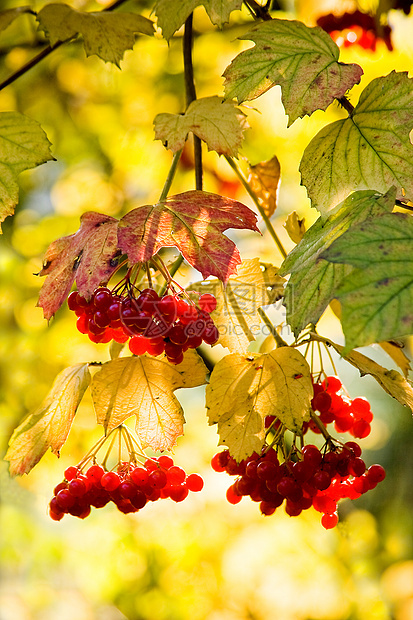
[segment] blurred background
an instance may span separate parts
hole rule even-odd
[[[110,505],[93,513],[84,521],[68,516],[57,524],[47,514],[48,503],[67,466],[77,463],[99,437],[89,395],[83,401],[59,460],[49,452],[28,476],[10,480],[6,462],[0,462],[0,620],[413,620],[413,423],[411,413],[386,395],[370,377],[361,378],[355,369],[336,358],[337,370],[351,397],[363,395],[370,400],[375,417],[372,434],[361,442],[367,464],[380,463],[387,469],[386,480],[359,500],[341,504],[339,527],[326,532],[320,525],[320,515],[312,510],[290,519],[281,508],[271,517],[260,516],[258,506],[246,498],[236,506],[228,505],[224,494],[232,479],[212,471],[208,463],[217,449],[216,429],[208,426],[204,406],[204,387],[177,392],[187,418],[185,436],[180,438],[173,458],[188,471],[202,473],[205,489],[179,505],[169,501],[154,502],[136,515],[123,515]],[[37,120],[47,133],[56,160],[19,176],[20,202],[14,217],[5,219],[0,245],[0,449],[3,456],[11,433],[27,413],[38,406],[59,371],[73,363],[109,360],[107,345],[94,345],[75,330],[74,315],[63,306],[48,326],[36,304],[42,280],[37,276],[49,242],[77,231],[81,214],[92,209],[118,218],[137,205],[157,202],[173,156],[154,137],[152,119],[160,112],[181,113],[185,107],[181,31],[168,44],[159,36],[138,38],[132,51],[127,51],[119,69],[94,57],[86,58],[80,41],[61,47],[10,86],[0,91],[0,111],[17,110]],[[288,252],[294,246],[282,226],[293,209],[310,225],[317,217],[301,187],[298,167],[304,148],[323,125],[344,116],[338,105],[296,121],[288,130],[278,86],[243,108],[250,123],[240,155],[240,167],[270,159],[276,153],[282,168],[277,210],[272,220]],[[370,35],[357,25],[332,34],[341,46],[341,61],[360,63],[365,73],[360,83],[349,96],[354,106],[362,89],[376,76],[413,69],[413,17],[406,2],[406,11],[391,9],[391,3],[384,3],[385,15]],[[250,27],[247,10],[233,12],[229,26],[221,32],[212,26],[202,7],[195,11],[194,69],[198,96],[223,95],[222,73],[235,55],[252,44],[236,39]],[[34,17],[26,13],[0,34],[0,82],[44,48]],[[312,26],[322,14],[378,10],[377,2],[299,0],[282,3],[278,17],[297,17]],[[225,160],[204,150],[205,190],[236,198],[254,208]],[[248,232],[230,233],[245,258],[259,257],[278,266],[282,259],[262,223],[263,238]],[[170,194],[194,188],[191,152],[187,148]],[[318,326],[321,334],[343,343],[339,321],[328,311]],[[398,368],[377,346],[362,351],[388,368]],[[120,10],[137,9],[149,17],[152,2],[130,0]],[[106,3],[72,0],[71,7],[84,10],[100,10]],[[182,284],[200,276],[183,267],[176,277]],[[2,10],[26,4],[17,0],[2,0]],[[391,28],[391,46],[381,36],[385,21]],[[211,353],[217,361],[226,351],[217,345]],[[412,341],[406,338],[405,351],[411,359]],[[31,7],[38,11],[46,2],[32,0]]]

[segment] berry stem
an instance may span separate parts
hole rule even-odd
[[[269,319],[265,312],[262,308],[258,308],[258,313],[265,324],[268,328],[276,343],[278,348],[279,347],[288,346],[287,344],[281,337],[278,333],[276,329]]]
[[[311,411],[310,414],[311,418],[317,426],[319,429],[321,433],[326,440],[328,442],[329,442],[333,439],[329,433],[323,423],[320,419],[315,413]]]

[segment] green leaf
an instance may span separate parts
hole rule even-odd
[[[94,375],[91,390],[98,423],[104,426],[105,432],[109,432],[121,424],[132,415],[136,415],[136,432],[143,448],[149,447],[155,450],[171,449],[175,445],[177,437],[183,434],[184,415],[182,407],[173,392],[179,388],[186,388],[199,386],[205,383],[207,370],[201,359],[194,350],[185,352],[183,363],[175,366],[169,363],[164,356],[156,358],[146,355],[135,357],[118,358],[104,364],[99,372]]]
[[[304,152],[300,167],[302,185],[306,187],[313,206],[323,213],[327,212],[352,191],[359,189],[372,189],[384,193],[392,184],[397,188],[396,198],[403,200],[413,200],[413,147],[410,141],[409,134],[413,126],[413,80],[407,77],[407,72],[397,73],[393,71],[389,75],[373,80],[363,91],[351,117],[327,125],[314,137]]]
[[[22,6],[11,9],[8,9],[4,11],[0,12],[0,32],[6,29],[18,16],[22,14],[27,13],[35,14],[33,10],[30,6]]]
[[[241,8],[242,4],[242,0],[158,0],[155,7],[155,12],[158,19],[158,25],[162,30],[163,35],[165,39],[169,40],[178,29],[184,24],[186,20],[196,7],[203,5],[205,8],[212,23],[220,28],[229,21],[230,12]]]
[[[220,443],[228,447],[232,456],[239,461],[251,455],[254,451],[260,452],[265,440],[265,415],[275,415],[289,430],[296,431],[301,429],[303,422],[310,419],[310,402],[313,392],[309,365],[300,352],[289,347],[282,347],[267,354],[252,354],[247,356],[235,353],[222,358],[215,366],[206,390],[206,404],[210,424],[218,424]]]
[[[363,71],[358,65],[338,63],[339,49],[328,34],[318,27],[310,28],[301,22],[275,19],[259,24],[239,39],[253,40],[256,45],[238,55],[224,72],[226,98],[237,98],[239,103],[256,98],[275,85],[280,85],[282,90],[282,101],[289,118],[288,126],[292,124],[297,118],[312,114],[317,109],[325,110],[335,99],[343,96],[348,89],[359,82]]]
[[[163,141],[166,147],[175,152],[179,151],[184,146],[188,132],[191,131],[206,143],[209,150],[214,150],[218,153],[236,157],[242,141],[244,130],[249,127],[244,114],[235,106],[234,102],[226,101],[217,96],[211,96],[193,101],[183,115],[166,113],[157,114],[154,121],[155,129],[155,138]]]
[[[369,219],[348,231],[331,245],[322,255],[325,259],[334,263],[347,263],[357,268],[342,283],[335,293],[342,306],[341,320],[346,340],[346,352],[356,347],[413,334],[413,219],[411,215],[398,213],[390,213]]]
[[[5,459],[10,462],[10,475],[20,475],[29,472],[41,459],[50,446],[53,453],[59,456],[59,451],[67,439],[75,414],[86,389],[90,382],[90,376],[88,364],[78,364],[62,371],[56,378],[50,391],[40,406],[21,423],[15,430],[10,440],[8,449]]]
[[[367,218],[391,211],[394,207],[395,191],[393,187],[386,195],[382,196],[372,191],[358,191],[350,196],[334,210],[326,220],[320,217],[308,230],[301,241],[290,253],[281,265],[279,275],[292,274],[285,291],[285,303],[287,310],[287,320],[296,335],[310,323],[316,323],[328,304],[335,295],[335,291],[345,277],[354,269],[350,266],[330,263],[322,257],[323,252],[338,238],[353,225],[360,223]]]
[[[54,159],[50,151],[50,144],[44,131],[36,121],[17,112],[0,112],[0,223],[8,216],[14,214],[14,209],[18,202],[19,191],[17,177],[23,171]]]
[[[126,50],[133,48],[136,32],[152,36],[154,31],[153,24],[150,20],[142,16],[131,13],[93,12],[87,13],[78,11],[64,4],[52,4],[47,5],[39,11],[37,18],[40,24],[39,28],[44,31],[52,47],[59,41],[69,40],[80,34],[82,35],[87,56],[97,55],[106,62],[111,62],[118,66]]]

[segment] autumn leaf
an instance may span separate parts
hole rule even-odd
[[[325,110],[334,100],[340,98],[359,81],[363,72],[357,64],[350,65],[338,62],[339,49],[330,36],[319,27],[311,28],[300,22],[291,20],[272,19],[259,24],[239,39],[251,40],[256,44],[253,48],[242,52],[234,59],[224,72],[226,98],[236,98],[239,103],[256,98],[276,85],[281,85],[283,105],[289,118],[289,127],[297,118],[312,114],[317,109]]]
[[[257,196],[259,202],[267,216],[271,217],[275,211],[277,204],[277,192],[280,179],[280,164],[278,158],[274,155],[271,159],[253,166],[249,166],[249,170],[248,183]]]
[[[413,411],[413,387],[411,383],[395,370],[388,370],[366,356],[356,351],[345,353],[343,346],[337,344],[326,338],[316,335],[315,339],[335,349],[338,354],[360,371],[361,376],[369,375],[373,377],[386,392],[404,406],[408,407]]]
[[[88,212],[82,215],[80,228],[75,234],[58,239],[49,246],[44,258],[43,268],[38,275],[47,276],[40,292],[38,306],[43,308],[45,319],[51,318],[64,302],[75,280],[80,293],[88,299],[95,289],[103,282],[107,282],[116,268],[118,263],[116,259],[119,253],[117,246],[117,228],[118,222],[115,218],[94,212]]]
[[[195,100],[188,107],[184,115],[165,113],[158,114],[154,119],[155,133],[155,139],[162,140],[166,147],[176,152],[183,148],[189,131],[192,132],[206,143],[209,150],[213,150],[220,154],[236,157],[243,138],[243,132],[248,126],[244,113],[239,110],[232,101],[226,101],[216,95]]]
[[[215,279],[191,284],[189,289],[197,291],[202,294],[207,292],[212,294],[216,297],[217,305],[211,316],[220,333],[218,344],[228,348],[232,352],[245,353],[249,343],[255,340],[262,327],[258,309],[263,306],[273,303],[282,297],[284,279],[277,275],[277,268],[270,265],[261,266],[259,258],[244,260],[237,270],[237,274],[230,277],[225,287],[220,280]]]
[[[384,192],[393,184],[396,188],[396,198],[403,200],[413,200],[413,148],[409,137],[413,124],[413,80],[404,72],[397,73],[393,71],[387,76],[374,79],[362,92],[358,103],[349,118],[333,122],[322,129],[312,140],[305,150],[300,164],[301,182],[306,188],[313,207],[324,214],[346,197],[350,191],[368,189]]]
[[[88,364],[80,364],[64,369],[56,378],[50,391],[40,406],[23,421],[15,430],[10,440],[8,450],[4,460],[10,461],[10,474],[14,476],[28,473],[40,460],[50,447],[52,452],[59,457],[59,451],[67,439],[75,414],[86,389],[90,382],[90,376]]]
[[[50,153],[50,143],[40,125],[34,120],[17,112],[0,112],[0,223],[8,216],[12,215],[18,202],[19,192],[17,178],[20,173],[55,158]]]
[[[153,35],[154,30],[152,21],[142,16],[133,13],[91,12],[87,13],[76,10],[65,4],[58,4],[53,3],[45,5],[39,12],[37,18],[40,24],[39,28],[44,31],[52,47],[58,42],[69,40],[80,34],[82,35],[87,56],[96,55],[106,62],[111,62],[118,66],[126,50],[133,48],[135,41],[135,34],[139,33],[149,35]]]
[[[136,415],[136,432],[143,448],[148,447],[156,451],[170,449],[175,445],[177,437],[183,434],[184,415],[182,407],[174,394],[175,389],[195,387],[205,383],[207,370],[200,357],[192,350],[185,353],[183,362],[178,365],[171,364],[163,357],[142,356],[118,358],[104,364],[99,372],[94,375],[91,386],[92,395],[98,423],[103,424],[106,434],[132,416]]]
[[[118,240],[120,249],[127,254],[131,263],[146,262],[163,247],[177,247],[189,264],[202,273],[203,279],[213,274],[225,283],[234,272],[241,261],[236,245],[222,233],[229,228],[253,230],[259,232],[256,224],[257,216],[247,207],[241,203],[215,194],[199,191],[189,191],[172,197],[155,205],[146,205],[134,209],[120,220],[118,231]]]
[[[287,310],[287,320],[296,335],[310,323],[316,323],[333,297],[340,284],[353,270],[353,266],[336,264],[329,262],[323,258],[323,252],[348,229],[370,217],[374,217],[392,210],[394,206],[395,192],[394,187],[386,195],[382,196],[372,191],[359,191],[354,193],[334,209],[326,220],[320,217],[306,232],[302,240],[289,254],[280,267],[280,275],[292,274],[285,290],[285,303]]]
[[[400,344],[396,341],[386,341],[378,343],[379,345],[399,367],[402,371],[404,376],[407,378],[410,371],[412,370],[409,358],[407,356],[403,350],[403,344]]]
[[[410,214],[394,213],[386,213],[366,220],[350,229],[338,239],[322,254],[323,258],[333,263],[348,264],[355,268],[343,281],[334,294],[342,304],[341,321],[346,341],[346,351],[360,346],[409,335],[413,333],[413,219]]]
[[[4,30],[19,16],[25,13],[35,14],[33,10],[30,6],[20,6],[0,12],[0,32]]]
[[[296,244],[300,243],[303,238],[306,231],[305,224],[305,219],[303,218],[300,219],[296,211],[292,211],[288,216],[286,222],[284,226],[291,240]]]
[[[274,415],[291,431],[299,431],[304,421],[310,420],[310,402],[313,392],[310,369],[305,359],[300,352],[289,347],[281,347],[267,354],[252,354],[247,356],[236,353],[228,355],[220,360],[215,366],[206,390],[206,404],[210,424],[218,424],[220,443],[227,446],[232,456],[238,461],[248,457],[255,451],[259,453],[264,443],[265,435],[264,418],[268,415]]]
[[[168,40],[172,37],[175,32],[184,24],[186,20],[197,6],[204,6],[212,23],[220,28],[229,21],[230,12],[241,8],[242,4],[242,0],[158,0],[155,6],[155,10],[158,20],[158,25],[162,30],[163,37]]]

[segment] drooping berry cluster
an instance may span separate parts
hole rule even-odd
[[[370,434],[373,417],[369,402],[364,398],[358,397],[352,400],[345,396],[338,393],[342,389],[342,384],[339,378],[332,376],[327,378],[321,383],[318,382],[313,384],[314,394],[311,404],[313,411],[319,413],[318,417],[326,428],[330,424],[334,423],[335,430],[339,433],[349,432],[355,438],[359,439],[367,437]],[[304,423],[303,434],[309,429],[316,433],[321,433],[320,426],[317,425],[317,421],[314,416],[308,423]]]
[[[129,287],[119,294],[105,287],[101,287],[95,290],[90,300],[87,300],[75,291],[68,296],[68,306],[77,314],[77,329],[96,343],[107,343],[113,340],[119,343],[125,343],[129,340],[130,351],[137,356],[146,353],[157,356],[164,353],[171,363],[178,364],[182,362],[184,351],[190,348],[197,348],[204,342],[211,345],[218,341],[219,332],[209,314],[216,308],[216,298],[207,292],[198,298],[198,306],[174,294],[165,294],[161,298],[153,288],[146,288],[135,296],[134,290]]]
[[[340,433],[349,432],[356,438],[364,438],[370,433],[370,423],[373,418],[368,401],[362,398],[351,400],[337,393],[343,387],[338,377],[327,377],[322,383],[314,383],[314,396],[312,400],[312,419],[303,426],[303,435],[309,430],[322,434],[327,439],[322,450],[312,444],[308,444],[299,449],[293,444],[288,450],[285,441],[285,429],[279,420],[272,416],[266,416],[267,439],[272,434],[275,447],[266,445],[259,456],[256,452],[238,464],[228,450],[215,454],[211,463],[214,470],[238,476],[227,492],[227,500],[232,504],[238,504],[244,495],[260,503],[261,514],[270,515],[285,502],[285,512],[291,516],[298,516],[302,511],[313,507],[322,514],[321,523],[328,530],[338,523],[337,504],[343,498],[356,499],[374,487],[385,478],[385,471],[382,466],[375,464],[366,469],[360,446],[353,440],[343,444],[330,436],[325,426],[334,422],[335,429]]]
[[[218,453],[214,456],[211,463],[214,470],[237,476],[236,481],[227,489],[227,500],[232,504],[238,504],[244,496],[249,496],[254,502],[260,502],[261,514],[270,515],[285,501],[285,512],[291,516],[298,516],[302,511],[313,507],[323,514],[321,522],[326,529],[334,527],[338,523],[337,504],[339,500],[345,498],[356,499],[369,490],[375,487],[385,476],[385,470],[379,465],[373,465],[366,470],[366,465],[360,456],[362,451],[356,442],[347,442],[344,446],[323,452],[314,445],[308,444],[301,451],[294,454],[294,458],[290,458],[281,463],[274,448],[270,448],[260,456],[255,453],[238,464],[230,455],[228,450]]]
[[[170,498],[176,502],[182,502],[188,495],[189,491],[197,492],[203,488],[203,479],[197,474],[187,475],[183,469],[175,465],[171,457],[163,455],[157,458],[147,459],[143,465],[130,462],[124,462],[117,466],[117,471],[106,471],[101,465],[92,464],[84,474],[75,466],[68,467],[65,471],[65,480],[56,486],[54,490],[54,495],[49,505],[49,513],[51,518],[56,521],[60,521],[66,513],[84,519],[91,513],[91,507],[100,508],[112,501],[123,514],[136,512],[143,508],[149,500],[153,502],[161,498]]]

